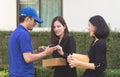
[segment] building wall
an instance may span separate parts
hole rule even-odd
[[[69,26],[70,31],[71,30],[78,31],[87,31],[88,24],[88,20],[91,16],[98,15],[102,15],[105,19],[109,25],[109,26],[112,30],[113,31],[120,31],[120,3],[119,5],[120,1],[120,0],[73,0],[75,1],[71,0],[63,0],[63,15],[67,22]]]
[[[120,4],[119,6],[120,0],[73,0],[75,1],[71,0],[63,0],[63,16],[65,19],[68,25],[69,30],[72,31],[87,31],[88,24],[88,20],[91,16],[98,15],[102,15],[104,17],[112,31],[120,31],[120,23],[119,25],[120,19]],[[17,14],[16,10],[17,6],[16,7],[17,0],[2,0],[0,3],[0,31],[3,30],[14,30],[16,27],[17,21],[16,17],[17,19]],[[43,28],[37,29],[39,28],[35,29],[34,27],[33,31],[37,31],[41,30],[45,31],[46,30],[50,30],[50,28]]]
[[[1,0],[0,3],[0,31],[3,30],[13,30],[16,26],[16,22],[17,24],[16,19],[16,14],[17,16],[16,11],[16,1],[18,0]]]

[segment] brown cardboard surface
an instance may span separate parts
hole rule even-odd
[[[46,59],[42,60],[42,65],[43,67],[56,66],[65,66],[66,64],[66,60],[63,58],[53,58],[49,59]]]
[[[81,54],[77,54],[75,53],[71,56],[79,60],[80,61],[84,62],[89,63],[89,59],[87,55]],[[78,68],[82,68],[86,69],[86,67],[82,66],[77,66]]]

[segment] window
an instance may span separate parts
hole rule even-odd
[[[41,25],[43,27],[50,27],[51,25],[52,20],[54,17],[59,15],[60,17],[62,14],[62,1],[60,0],[41,0],[41,18],[46,22]]]
[[[61,16],[62,14],[62,0],[17,0],[19,1],[18,4],[18,13],[19,15],[19,10],[20,10],[25,7],[30,7],[34,8],[37,12],[40,18],[42,18],[44,21],[45,22],[41,24],[37,24],[36,27],[42,27],[40,28],[45,27],[50,27],[51,25],[52,19],[56,16]]]

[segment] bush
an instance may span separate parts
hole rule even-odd
[[[0,77],[8,77],[9,73],[8,75],[8,65],[0,65]]]
[[[43,67],[39,66],[35,66],[35,77],[53,77],[53,69],[47,69]]]
[[[107,69],[105,72],[106,77],[120,77],[120,69]]]

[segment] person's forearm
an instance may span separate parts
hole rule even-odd
[[[43,52],[36,54],[32,54],[32,57],[34,58],[30,58],[34,60],[32,61],[36,61],[43,58],[43,57],[47,56],[47,53]]]
[[[56,48],[57,47],[50,47],[52,48],[48,48],[42,52],[37,54],[34,54],[30,52],[26,53],[28,52],[24,53],[23,54],[24,59],[27,63],[31,62],[41,59],[46,56],[52,54],[54,50],[55,52]]]
[[[42,52],[37,54],[33,54],[31,53],[25,55],[27,56],[24,56],[25,62],[28,63],[36,61],[43,58],[43,57],[47,56],[47,53],[46,52]]]
[[[79,65],[84,67],[88,69],[92,69],[95,70],[95,66],[94,63],[90,63],[80,62],[78,63],[78,67]]]

